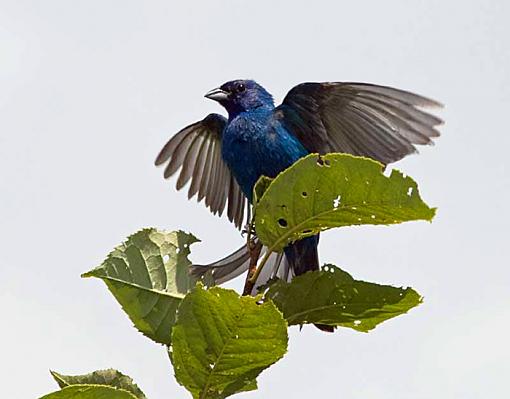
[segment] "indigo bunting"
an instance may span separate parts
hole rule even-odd
[[[156,165],[167,164],[163,174],[166,179],[180,170],[176,185],[179,190],[191,180],[188,197],[198,196],[198,202],[205,198],[205,205],[214,213],[221,216],[226,207],[228,217],[238,228],[242,228],[244,218],[249,212],[254,185],[261,176],[273,177],[307,154],[337,152],[372,158],[386,165],[417,151],[415,145],[433,144],[432,139],[439,136],[437,128],[442,122],[438,117],[426,112],[421,108],[441,106],[438,102],[403,90],[364,83],[303,83],[293,88],[276,108],[272,96],[260,85],[252,80],[234,80],[208,92],[205,97],[218,102],[228,111],[228,118],[213,113],[201,120],[184,128],[171,138],[158,155]],[[319,263],[317,249],[318,239],[318,235],[294,242],[286,247],[283,254],[273,254],[264,277],[278,276],[287,280],[311,270],[319,270]],[[216,263],[194,266],[193,273],[200,275],[211,269],[216,283],[223,283],[248,269],[249,257],[248,250],[244,247]]]

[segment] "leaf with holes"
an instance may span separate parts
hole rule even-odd
[[[129,392],[138,399],[145,399],[146,397],[136,384],[135,384],[131,378],[113,369],[108,369],[106,370],[101,370],[95,371],[89,374],[72,376],[64,375],[51,371],[52,375],[60,387],[63,388],[74,385],[104,385],[124,390]]]
[[[336,227],[356,225],[377,224],[388,225],[414,220],[432,220],[436,210],[427,206],[421,199],[415,181],[394,169],[389,177],[383,175],[383,165],[370,159],[344,154],[330,154],[320,157],[315,153],[299,160],[292,166],[277,176],[267,188],[267,179],[262,180],[263,187],[254,187],[259,199],[255,206],[255,223],[257,235],[261,241],[275,251],[280,251],[290,243],[306,236],[314,235],[320,231]]]
[[[171,343],[171,329],[175,321],[177,308],[184,296],[196,282],[189,277],[188,270],[190,263],[188,256],[190,252],[189,246],[198,241],[194,236],[181,231],[173,232],[160,231],[152,228],[142,230],[128,237],[126,241],[111,252],[100,266],[87,273],[82,277],[96,277],[102,279],[125,311],[138,330],[156,342],[168,345]]]
[[[272,284],[265,295],[265,299],[270,299],[283,313],[289,325],[298,325],[311,323],[347,327],[363,332],[368,332],[384,321],[405,313],[422,302],[420,295],[411,288],[400,288],[355,280],[347,273],[332,265],[325,265],[321,271],[309,272],[296,277],[289,283],[279,280]]]
[[[214,287],[206,291],[201,285],[197,285],[183,300],[179,309],[177,322],[173,329],[171,356],[177,381],[191,392],[194,398],[224,398],[237,392],[256,389],[256,376],[283,356],[287,347],[287,325],[281,314],[270,300],[261,304],[256,303],[260,298],[240,296],[234,291]]]

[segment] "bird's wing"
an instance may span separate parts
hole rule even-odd
[[[227,121],[223,116],[216,114],[209,114],[206,118],[184,128],[171,138],[160,152],[155,161],[156,166],[167,163],[164,172],[164,177],[168,178],[180,170],[176,185],[178,190],[185,186],[187,182],[191,180],[187,198],[197,195],[199,203],[205,197],[205,204],[213,213],[221,216],[226,206],[229,220],[239,228],[243,227],[243,222],[247,200],[224,161],[221,152],[221,136]]]
[[[436,127],[442,123],[441,119],[421,109],[425,107],[442,107],[438,102],[409,92],[388,87],[362,83],[337,83],[303,83],[291,89],[280,106],[275,109],[274,117],[279,120],[300,140],[307,150],[320,153],[341,152],[372,158],[386,164],[397,161],[416,150],[414,145],[433,144],[432,138],[440,136]]]
[[[249,269],[250,261],[250,254],[246,244],[236,251],[220,260],[206,265],[192,265],[189,272],[197,278],[202,278],[206,273],[210,272],[212,279],[216,285],[222,284],[229,281],[245,272]],[[273,252],[269,257],[267,262],[262,272],[259,276],[252,292],[252,296],[257,293],[257,288],[267,283],[270,279],[279,278],[288,282],[293,278],[294,272],[283,252],[279,253]],[[260,259],[264,256],[268,249],[265,245],[261,250]],[[257,238],[254,243],[259,243]]]

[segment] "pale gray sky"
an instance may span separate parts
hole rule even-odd
[[[510,373],[510,347],[508,343],[510,270],[507,252],[510,190],[509,167],[510,54],[509,1],[218,1],[188,2],[156,1],[1,0],[0,5],[0,302],[2,309],[0,336],[0,375],[3,398],[34,398],[56,389],[47,369],[79,374],[111,366],[131,375],[151,399],[189,397],[176,382],[164,349],[138,334],[101,281],[80,279],[79,274],[97,265],[116,244],[139,228],[148,226],[191,231],[204,241],[193,246],[193,261],[210,261],[237,247],[243,240],[228,221],[217,218],[162,179],[162,171],[153,167],[154,156],[173,132],[213,111],[220,112],[218,105],[203,98],[203,93],[227,80],[242,77],[256,79],[280,100],[293,85],[305,81],[364,81],[395,86],[424,94],[445,103],[443,135],[434,146],[399,163],[398,167],[418,180],[424,200],[440,209],[434,222],[385,227],[367,227],[329,231],[321,239],[321,257],[368,281],[414,286],[425,298],[425,303],[409,314],[386,323],[368,335],[344,329],[331,336],[312,328],[291,329],[288,355],[259,378],[259,391],[241,394],[239,398],[320,397],[404,399],[505,397]]]

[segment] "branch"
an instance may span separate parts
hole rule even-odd
[[[245,283],[243,291],[243,295],[250,295],[255,285],[256,279],[254,281],[253,276],[257,274],[258,276],[257,269],[257,265],[258,261],[261,251],[262,247],[262,243],[253,239],[249,238],[247,244],[250,256],[250,263]]]

